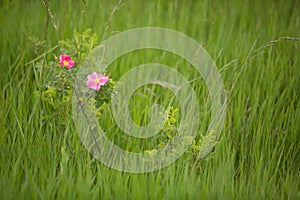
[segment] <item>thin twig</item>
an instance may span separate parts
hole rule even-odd
[[[27,63],[26,62],[25,66],[29,65],[33,63],[41,58],[42,58],[46,55],[43,55],[45,54],[44,52],[43,54],[35,58]],[[56,49],[57,47],[58,49],[58,45],[55,46],[46,52],[46,53],[47,54]]]
[[[122,5],[122,0],[119,0],[118,2],[113,8],[112,12],[111,12],[108,20],[106,24],[102,38],[102,40],[107,36],[109,28],[110,28],[110,24],[115,13],[117,11],[122,7],[125,5],[123,3]]]
[[[46,55],[47,43],[48,39],[47,41],[48,31],[49,17],[49,13],[47,11],[46,17],[45,27],[44,40],[45,42],[44,47],[43,62],[42,67],[40,73],[40,78],[39,76],[40,81],[41,85],[42,83],[41,81],[43,80],[42,78],[43,70],[45,66],[46,62]],[[46,9],[47,10],[48,10],[48,4],[49,0],[42,0],[43,3]]]
[[[81,110],[84,116],[88,123],[89,121],[89,119],[87,115],[84,110],[84,106],[85,105],[81,104],[81,101],[75,88],[75,84],[73,87],[73,90],[79,103]],[[98,144],[97,139],[96,140],[94,133],[93,135],[93,131],[90,125],[88,125],[89,130],[93,140],[96,146],[99,153],[101,154],[101,150]],[[75,82],[75,77],[73,77],[74,79]]]
[[[274,40],[270,41],[264,45],[255,50],[253,53],[254,54],[258,53],[258,52],[267,48],[273,45],[282,41],[300,41],[300,38],[288,37],[281,37],[281,38]]]
[[[43,3],[47,10],[47,14],[50,18],[52,24],[56,31],[58,28],[55,22],[54,16],[51,10],[50,9],[49,4],[48,6],[49,1],[47,0],[42,0]]]
[[[42,64],[39,75],[38,80],[39,84],[38,84],[40,96],[41,97],[43,96],[43,90],[41,89],[43,85],[44,81],[43,77],[42,79],[43,73],[43,71],[46,64],[46,52],[48,40],[47,41],[48,33],[49,15],[47,11],[45,25],[44,42],[45,40],[44,47],[44,52],[42,58],[43,56]],[[42,0],[42,1],[45,6],[46,10],[48,9],[48,4],[49,0]],[[39,110],[42,110],[42,104],[43,106],[42,98],[41,98],[40,98],[38,106],[39,106]],[[41,117],[42,119],[42,112],[40,112]],[[40,125],[42,126],[42,122]]]
[[[85,21],[86,12],[87,6],[87,1],[86,0],[82,0],[82,2],[83,6],[81,10],[83,22]]]
[[[254,50],[252,54],[254,54],[250,57],[247,57],[245,61],[247,61],[255,57],[258,53],[267,48],[270,47],[275,44],[283,41],[300,41],[300,38],[289,37],[285,36],[275,40],[272,40],[263,45],[255,50]],[[222,67],[221,66],[220,73],[222,73],[224,71],[231,65],[238,61],[238,59],[235,59],[227,63]]]

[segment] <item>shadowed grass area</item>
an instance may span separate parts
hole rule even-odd
[[[163,199],[242,199],[299,199],[300,119],[300,18],[299,13],[300,5],[298,1],[280,1],[254,2],[249,0],[243,1],[165,1],[161,0],[149,1],[124,1],[110,18],[111,12],[119,1],[98,1],[94,0],[70,1],[27,1],[17,1],[3,0],[0,4],[0,90],[1,94],[0,99],[0,199],[53,199]],[[82,144],[76,132],[72,118],[67,118],[55,113],[48,105],[41,103],[34,94],[40,86],[43,77],[37,74],[31,61],[53,60],[53,56],[59,53],[58,48],[54,48],[59,40],[70,38],[74,30],[83,31],[90,27],[100,38],[106,38],[118,32],[145,26],[157,26],[173,29],[186,34],[201,43],[216,62],[224,82],[228,97],[227,113],[221,139],[209,157],[196,163],[194,157],[187,153],[171,165],[159,171],[146,174],[132,174],[116,171],[103,165],[92,157]],[[194,70],[186,70],[186,63],[175,56],[156,51],[137,52],[121,57],[107,69],[115,80],[136,65],[153,61],[172,66],[190,80],[199,76]],[[146,96],[137,96],[131,101],[133,119],[137,122],[146,123],[147,113],[152,102],[159,101],[166,105],[172,94],[158,87],[148,86],[136,91]],[[199,103],[207,101],[205,88],[202,79],[192,84],[199,97]],[[103,126],[112,129],[112,134],[122,134],[108,114],[100,121]],[[125,135],[120,141],[120,146],[140,149],[138,141],[127,142]],[[210,115],[203,116],[203,127],[208,126]],[[156,96],[149,92],[149,88],[155,92]]]

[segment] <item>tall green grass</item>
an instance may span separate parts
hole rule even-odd
[[[91,198],[96,199],[187,199],[203,198],[210,199],[300,199],[299,151],[300,139],[300,55],[299,48],[300,26],[299,5],[298,1],[217,1],[137,1],[129,0],[123,2],[123,6],[109,19],[111,12],[118,1],[50,1],[47,8],[42,1],[16,1],[2,0],[0,4],[0,64],[1,68],[0,81],[0,131],[0,189],[1,199],[34,199],[47,198],[72,199],[76,198],[85,199]],[[201,160],[195,165],[193,157],[187,154],[168,167],[158,171],[146,174],[132,174],[119,172],[102,165],[89,154],[82,144],[76,132],[72,118],[59,118],[55,116],[44,118],[52,112],[33,95],[38,89],[41,80],[36,76],[33,64],[26,64],[39,56],[44,59],[43,55],[62,39],[70,38],[74,29],[82,31],[89,27],[101,38],[106,38],[117,32],[144,26],[156,26],[174,29],[189,35],[203,45],[215,60],[224,81],[228,97],[227,114],[222,136],[214,151],[207,160]],[[173,59],[172,55],[162,55],[160,51],[147,54],[135,52],[120,59],[107,69],[116,79],[135,65],[154,60],[171,65],[190,79],[198,76],[195,72],[182,69]],[[152,98],[148,97],[139,101],[133,114],[136,121],[143,123],[142,114]],[[193,85],[201,101],[205,101],[203,83],[199,82]],[[52,59],[54,54],[58,54],[58,50],[54,49],[45,56],[46,61]],[[113,121],[107,117],[100,122],[109,127]],[[32,43],[33,36],[41,43]],[[163,97],[168,98],[169,93],[162,93]],[[140,55],[153,55],[144,58]]]

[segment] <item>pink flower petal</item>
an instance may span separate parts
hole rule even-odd
[[[67,55],[65,55],[64,60],[68,61],[72,61],[71,57]]]
[[[100,85],[104,85],[108,80],[109,78],[107,75],[106,77],[104,76],[100,78]]]
[[[110,76],[103,76],[102,74],[98,74],[95,72],[92,73],[87,76],[88,81],[86,82],[86,86],[87,86],[92,89],[97,90],[99,90],[101,86],[102,85],[103,85],[108,81],[109,77]]]
[[[71,65],[66,65],[68,66],[65,66],[68,70],[73,67],[69,66]]]
[[[64,66],[62,59],[59,63],[61,66]]]
[[[97,90],[99,90],[98,84],[95,84],[93,81],[89,80],[86,82],[86,86],[87,86],[92,89]]]
[[[75,64],[76,63],[72,60],[70,60],[69,63],[70,68],[74,66]]]
[[[97,90],[101,89],[100,88],[100,84],[98,83],[99,84],[95,84],[95,82],[91,80],[89,80],[86,82],[86,86],[87,86],[92,89]]]
[[[61,54],[63,55],[60,55],[60,59],[61,61],[66,60],[66,58],[70,57],[69,56],[65,54]]]
[[[96,84],[96,90],[98,91],[100,89],[101,85],[100,84]]]
[[[95,81],[89,80],[86,82],[86,86],[91,87],[95,85],[94,82]]]
[[[61,56],[60,54],[60,59],[59,64],[62,66],[67,68],[68,69],[72,68],[75,64],[75,63],[71,58],[70,56],[66,54],[62,54]]]
[[[94,73],[90,74],[87,76],[88,80],[92,80],[93,81],[98,77],[96,72],[92,72]]]

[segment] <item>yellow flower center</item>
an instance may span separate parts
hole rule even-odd
[[[68,66],[69,64],[70,63],[66,60],[64,60],[63,63],[64,66]]]
[[[98,78],[97,77],[94,81],[95,84],[99,84],[100,83],[100,79]]]

